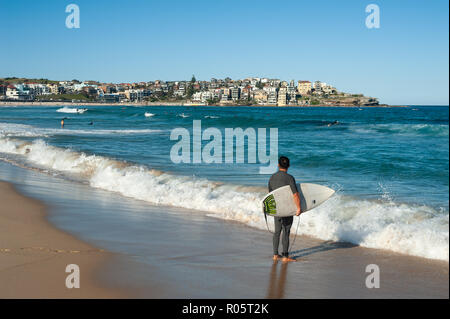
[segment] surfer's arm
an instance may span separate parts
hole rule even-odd
[[[299,216],[301,213],[301,207],[299,194],[297,191],[294,195],[293,193],[294,199],[294,201],[297,207],[296,216]]]
[[[299,192],[297,186],[295,179],[293,176],[289,175],[290,177],[289,185],[290,185],[293,195],[295,204],[297,208],[296,215],[297,216],[299,216],[301,213],[301,208]]]

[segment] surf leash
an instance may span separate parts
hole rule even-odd
[[[289,250],[288,251],[289,256],[290,254],[293,246],[294,246],[296,238],[297,238],[298,230],[300,222],[300,214],[298,217],[298,220],[295,234],[294,239]]]
[[[267,230],[268,228],[269,233],[272,233],[269,228],[267,218],[267,214],[264,208],[264,212],[263,210],[265,219]]]

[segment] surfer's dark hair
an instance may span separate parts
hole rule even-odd
[[[290,163],[289,158],[285,157],[286,156],[282,156],[280,157],[278,162],[280,167],[284,169],[288,169],[290,165]]]

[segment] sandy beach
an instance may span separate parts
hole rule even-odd
[[[1,179],[17,180],[17,187],[27,195],[40,200],[54,207],[48,215],[49,223],[44,219],[45,207],[39,202],[20,196],[9,184],[1,183],[1,223],[0,242],[3,250],[0,255],[0,298],[105,298],[109,297],[166,298],[396,298],[449,298],[448,262],[414,257],[377,249],[370,249],[351,244],[320,240],[305,236],[297,236],[291,255],[298,261],[290,264],[273,263],[271,259],[271,233],[253,229],[240,223],[224,221],[209,217],[200,212],[186,216],[187,211],[165,207],[155,206],[77,183],[67,181],[3,163],[0,167]],[[65,288],[65,266],[70,263],[77,263],[82,270],[82,289],[70,290]],[[377,264],[380,269],[380,289],[368,289],[365,284],[368,264]],[[98,246],[113,252],[121,258],[109,259],[110,254],[93,247]],[[67,233],[73,234],[85,242],[80,241]],[[54,229],[55,224],[61,231]],[[79,253],[69,252],[76,249]]]
[[[46,221],[46,207],[40,202],[20,195],[11,184],[0,181],[0,298],[108,298],[125,297],[124,293],[102,286],[97,279],[96,274],[99,268],[111,258],[111,254],[103,250],[87,244],[57,229]],[[65,284],[66,278],[69,274],[65,272],[66,266],[70,264],[77,264],[80,268],[80,288],[68,289]]]
[[[137,310],[129,305],[142,304],[168,318],[273,317],[306,313],[301,304],[309,304],[317,314],[336,299],[335,312],[352,299],[386,303],[405,300],[415,305],[402,308],[414,312],[422,299],[433,303],[450,302],[450,186],[449,1],[347,1],[337,5],[335,1],[288,1],[281,4],[245,1],[87,1],[0,1],[3,48],[0,52],[0,150],[0,302],[51,304],[60,299],[66,304],[108,303],[101,312],[127,307],[128,313]],[[380,305],[386,316],[391,310]]]

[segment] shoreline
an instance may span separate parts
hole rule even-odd
[[[226,105],[222,104],[204,105],[189,103],[185,101],[175,102],[163,102],[119,103],[84,102],[24,102],[0,101],[0,106],[168,106],[203,107],[256,107],[254,108],[263,107],[286,108],[307,108],[324,107],[347,108],[380,108],[403,107],[411,107],[407,105],[388,105],[384,104],[367,106],[351,105],[293,105],[289,106],[265,105]]]
[[[448,262],[411,256],[339,242],[326,241],[299,235],[291,253],[298,261],[291,264],[273,263],[271,259],[271,237],[266,232],[235,222],[224,221],[198,213],[185,217],[188,211],[152,205],[116,194],[64,180],[55,180],[50,176],[6,164],[15,178],[2,178],[12,184],[17,177],[25,182],[16,185],[30,198],[35,198],[40,201],[30,200],[41,208],[38,218],[42,223],[45,208],[41,203],[57,208],[57,213],[49,213],[43,221],[51,226],[43,229],[37,238],[48,237],[47,232],[56,232],[79,243],[71,234],[96,246],[100,239],[101,246],[124,257],[108,264],[109,253],[101,254],[102,260],[93,265],[94,271],[86,270],[86,266],[79,263],[83,273],[81,286],[85,288],[92,282],[99,283],[97,274],[109,281],[112,274],[114,279],[110,285],[117,287],[127,287],[128,295],[142,298],[265,298],[448,298]],[[364,284],[367,274],[365,270],[368,264],[377,264],[381,270],[381,289],[367,289]],[[38,298],[109,298],[114,291],[106,291],[95,285],[94,290],[79,296],[47,294]],[[6,297],[36,298],[42,283],[29,281],[34,272],[26,271],[26,283],[18,286],[37,289],[32,297],[18,294]],[[61,259],[61,277],[57,282],[58,289],[65,290],[64,283],[67,275],[64,270],[66,263],[76,263],[65,254],[57,254]],[[39,175],[42,183],[46,183],[55,200],[48,197],[26,180],[33,180],[33,175]],[[132,232],[141,239],[133,244],[117,242],[117,238],[128,238]],[[42,271],[48,271],[48,265],[57,258],[46,261],[37,260],[34,265],[40,266]],[[5,287],[5,281],[18,274],[5,275],[0,267],[0,287]],[[64,189],[63,194],[79,194],[72,200],[68,200],[71,196],[61,198],[55,189]],[[0,209],[0,228],[13,229],[4,222],[4,212]],[[139,216],[139,223],[126,217],[130,212]],[[84,255],[91,263],[98,254],[93,253]],[[0,230],[0,246],[5,246],[4,235]],[[0,265],[4,264],[5,253],[0,251]],[[0,199],[4,202],[5,192],[0,188]],[[61,241],[57,238],[58,246],[53,248],[78,249],[61,247]],[[0,183],[0,187],[13,188],[10,184]],[[5,292],[0,291],[0,298],[5,298]],[[16,194],[21,201],[21,207],[25,202]],[[186,243],[180,246],[180,239]]]
[[[8,182],[0,181],[0,241],[0,298],[64,298],[125,298],[128,294],[116,288],[106,287],[99,278],[98,273],[113,259],[113,254],[88,244],[58,229],[47,220],[47,207],[37,200],[22,195]],[[80,288],[68,289],[65,285],[68,274],[65,271],[68,264],[75,264],[79,266],[80,272]]]

